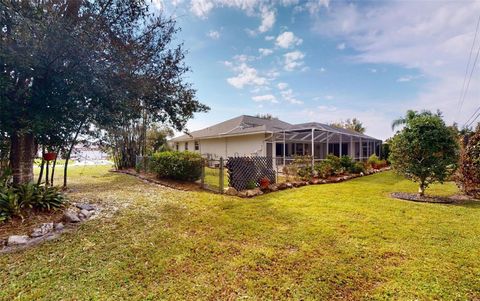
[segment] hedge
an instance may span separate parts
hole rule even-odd
[[[193,182],[200,179],[202,173],[203,159],[199,154],[191,152],[165,151],[167,152],[158,152],[153,154],[149,166],[152,172],[156,173],[159,178],[167,178],[177,180]]]

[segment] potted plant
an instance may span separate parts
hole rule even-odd
[[[270,184],[270,179],[266,178],[268,177],[264,177],[262,178],[261,178],[259,182],[260,182],[260,187],[263,189],[269,188],[268,187]]]
[[[52,161],[56,159],[57,155],[55,152],[48,152],[43,155],[43,159],[46,161]]]

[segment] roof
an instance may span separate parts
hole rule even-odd
[[[174,142],[201,139],[216,138],[241,135],[245,135],[259,133],[280,133],[284,131],[287,132],[299,132],[314,129],[369,139],[380,140],[370,136],[350,130],[331,126],[326,124],[314,122],[298,124],[292,124],[276,119],[266,119],[258,117],[246,115],[242,115],[237,117],[214,125],[201,130],[196,131],[171,139],[170,141]]]
[[[258,133],[275,132],[287,129],[293,125],[275,118],[271,119],[260,118],[258,117],[246,115],[242,115],[237,117],[197,131],[174,138],[170,141],[181,141],[199,139],[214,138],[232,136]]]
[[[313,122],[308,122],[310,123],[295,124],[285,130],[290,132],[315,129],[331,132],[335,132],[341,134],[352,136],[369,139],[380,140],[370,136],[351,130],[333,126],[321,123]]]

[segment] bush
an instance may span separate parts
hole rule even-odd
[[[355,163],[351,158],[350,156],[345,155],[340,158],[340,163],[341,167],[343,170],[343,172],[351,172],[352,168],[353,168]]]
[[[67,201],[65,197],[57,188],[51,187],[47,187],[29,183],[13,187],[2,186],[0,189],[0,221],[2,221],[12,217],[19,217],[23,218],[23,213],[25,209],[29,209],[48,210],[57,209],[63,206]]]
[[[329,163],[333,170],[333,173],[336,174],[341,173],[342,166],[340,158],[334,155],[330,154],[328,154],[326,160],[324,161],[327,161]]]
[[[326,160],[320,162],[315,164],[315,167],[314,167],[318,177],[323,178],[327,178],[333,175],[334,174],[334,170],[330,162]]]
[[[203,159],[199,154],[187,151],[183,152],[173,151],[168,151],[166,152],[160,152],[153,154],[150,164],[150,169],[157,174],[158,178],[166,178],[184,181],[195,181],[201,178],[203,163]]]
[[[352,167],[351,166],[350,172],[354,174],[359,174],[363,172],[365,172],[365,165],[361,162],[355,162]]]

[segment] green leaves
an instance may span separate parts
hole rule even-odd
[[[434,114],[428,111],[425,111],[420,114],[413,114],[410,112],[405,119],[405,127],[394,136],[391,142],[391,152],[389,158],[395,170],[410,179],[419,183],[422,191],[430,184],[435,182],[439,182],[443,183],[452,173],[456,168],[458,160],[458,152],[459,148],[453,131],[445,125],[440,113]]]

